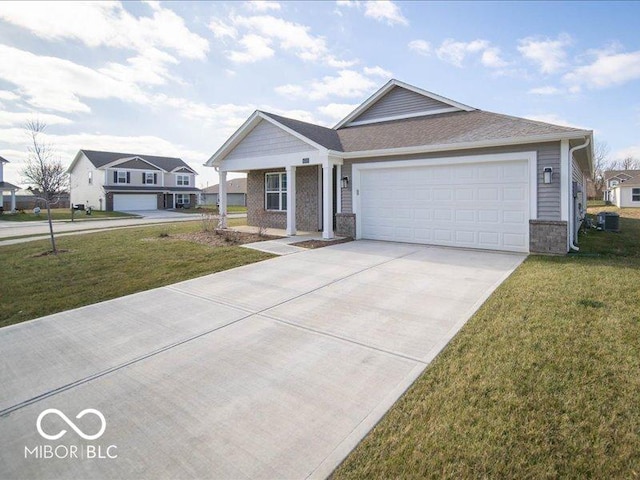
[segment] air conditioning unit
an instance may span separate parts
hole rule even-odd
[[[612,232],[620,232],[620,227],[619,214],[612,212],[600,212],[597,216],[597,229]]]

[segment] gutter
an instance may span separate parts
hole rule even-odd
[[[569,150],[569,173],[568,177],[570,198],[573,200],[573,190],[572,186],[573,178],[572,174],[573,166],[573,155],[575,151],[585,148],[590,145],[590,136],[587,136],[585,142],[582,144],[574,147]],[[571,213],[572,217],[570,220],[569,227],[570,248],[574,250],[579,251],[579,247],[575,245],[574,238],[575,231],[574,233],[575,226],[574,228],[575,217],[575,206]],[[570,204],[573,205],[575,201]]]

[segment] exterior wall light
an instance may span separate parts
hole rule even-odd
[[[341,179],[341,187],[344,189],[348,188],[349,184],[349,178],[346,176]]]
[[[552,178],[553,168],[551,167],[545,167],[543,171],[543,176],[544,176],[543,180],[545,184],[549,184],[552,182]]]

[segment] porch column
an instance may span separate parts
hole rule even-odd
[[[323,233],[322,235],[323,239],[331,239],[334,237],[333,226],[333,190],[332,173],[333,165],[329,162],[327,162],[322,164],[323,184],[322,183],[323,191]]]
[[[296,166],[286,166],[287,192],[287,203],[286,207],[287,223],[286,232],[288,236],[292,236],[296,235]]]
[[[227,184],[226,186],[227,178],[227,171],[219,171],[219,191],[218,195],[219,203],[219,219],[218,228],[227,228]]]
[[[11,193],[11,212],[15,212],[16,210],[16,194],[15,190],[12,190]]]

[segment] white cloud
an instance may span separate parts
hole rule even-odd
[[[350,70],[340,70],[337,76],[326,76],[319,80],[315,80],[302,86],[300,85],[288,84],[277,87],[275,92],[287,96],[307,98],[311,100],[322,100],[331,96],[346,98],[362,97],[366,93],[370,92],[377,85],[374,81],[356,71]]]
[[[331,55],[327,55],[324,60],[328,67],[342,69],[346,68],[351,67],[359,63],[359,61],[354,59],[355,60],[338,60],[335,56]]]
[[[5,90],[0,90],[0,99],[3,100],[14,101],[20,99],[19,95],[18,95],[13,92]]]
[[[615,151],[611,156],[611,158],[618,159],[622,159],[626,158],[631,157],[638,159],[640,159],[640,144],[638,145],[632,145]]]
[[[529,90],[528,93],[538,95],[556,95],[562,93],[562,92],[563,91],[556,87],[552,86],[542,86],[544,87],[540,87],[534,88]]]
[[[79,41],[90,47],[103,46],[140,51],[144,51],[150,48],[167,49],[182,57],[194,59],[204,59],[209,49],[209,45],[206,39],[190,31],[182,18],[170,10],[152,2],[148,3],[153,15],[136,17],[126,11],[120,2],[0,2],[0,19],[26,29],[36,36],[48,40],[57,40],[70,39]]]
[[[367,1],[364,3],[365,11],[365,16],[373,18],[378,21],[387,23],[390,25],[394,25],[398,24],[403,25],[409,25],[408,20],[403,16],[399,7],[393,2],[389,0],[376,0],[372,1]]]
[[[508,64],[500,56],[500,50],[488,41],[482,39],[478,39],[468,42],[457,41],[453,39],[445,39],[436,51],[438,58],[455,66],[461,68],[467,56],[479,54],[481,64],[490,68],[502,68]]]
[[[274,1],[262,0],[254,0],[246,2],[248,7],[252,10],[262,12],[273,10],[277,11],[281,9],[280,3]]]
[[[215,37],[219,39],[223,39],[227,37],[234,39],[237,38],[238,33],[235,27],[221,20],[216,18],[212,18],[208,26],[211,31],[213,32]]]
[[[615,53],[604,50],[596,53],[596,59],[590,64],[578,67],[564,76],[563,80],[571,85],[571,89],[578,92],[581,86],[585,86],[589,88],[606,88],[612,86],[619,85],[640,79],[640,51],[625,53]]]
[[[344,118],[359,106],[356,104],[331,103],[324,106],[318,107],[318,111],[323,115],[335,121],[338,121]]]
[[[358,7],[360,3],[358,0],[336,0],[336,3],[338,7],[346,7],[350,8],[353,7]]]
[[[228,57],[232,62],[239,63],[251,63],[268,58],[272,57],[275,52],[270,46],[271,40],[255,34],[249,34],[244,36],[238,41],[243,50],[234,50],[230,51]]]
[[[557,125],[574,128],[590,130],[591,129],[574,123],[556,114],[552,113],[547,114],[538,114],[526,115],[523,117],[532,120]]]
[[[386,70],[379,66],[374,66],[376,67],[364,67],[363,72],[368,76],[376,76],[389,79],[393,77],[393,73],[390,71]]]
[[[408,43],[408,48],[413,51],[419,54],[424,56],[428,56],[431,52],[431,46],[429,42],[420,39],[416,39]]]
[[[4,111],[0,111],[0,127],[23,127],[29,120],[37,119],[48,125],[61,125],[74,123],[70,119],[60,116],[52,114],[46,114],[34,112],[11,112],[2,110]]]
[[[109,63],[104,67],[99,69],[99,71],[115,79],[129,83],[137,84],[158,85],[166,84],[168,80],[173,81],[177,81],[178,77],[169,71],[166,64],[179,64],[178,60],[165,52],[155,49],[148,49],[137,56],[127,59],[127,64]]]
[[[566,49],[572,42],[571,37],[567,34],[562,33],[556,39],[533,37],[529,37],[519,40],[518,51],[527,59],[538,65],[542,73],[549,74],[557,72],[566,66]]]

